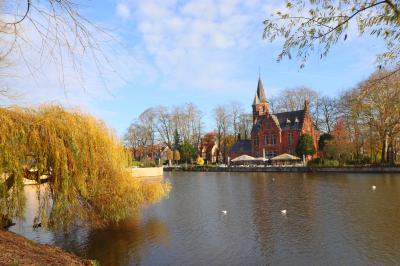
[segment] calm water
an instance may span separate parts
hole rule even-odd
[[[343,264],[347,265],[384,264],[400,264],[400,174],[319,174],[252,173],[166,173],[164,177],[170,180],[173,187],[169,198],[144,210],[140,219],[131,219],[117,226],[99,230],[75,229],[68,233],[50,232],[40,229],[32,232],[31,214],[28,210],[26,222],[14,226],[12,230],[41,243],[51,243],[85,257],[98,259],[104,265],[225,265],[263,265],[268,264],[289,265]],[[27,189],[28,196],[34,196],[34,191]],[[287,210],[286,216],[281,214],[282,208]],[[221,210],[228,210],[227,216],[222,214]],[[377,189],[373,191],[371,185],[376,185]]]

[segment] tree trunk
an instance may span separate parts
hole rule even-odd
[[[394,165],[394,151],[393,140],[391,137],[390,139],[387,150],[387,162],[391,164],[389,165]]]
[[[381,163],[385,163],[387,162],[386,158],[387,160],[386,154],[387,156],[387,151],[388,145],[387,136],[385,136],[382,143],[381,158]]]

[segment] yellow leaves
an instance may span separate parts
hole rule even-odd
[[[134,180],[126,170],[129,163],[129,156],[116,136],[101,122],[90,116],[75,112],[69,112],[60,107],[54,106],[43,106],[37,109],[26,109],[16,108],[8,109],[0,108],[0,164],[1,173],[20,173],[28,165],[37,167],[41,174],[45,174],[50,176],[49,190],[41,194],[42,199],[53,202],[50,212],[41,210],[44,215],[41,219],[46,224],[56,226],[66,226],[78,219],[87,219],[88,224],[97,225],[103,225],[109,222],[114,222],[124,218],[131,213],[138,210],[142,204],[158,200],[168,192],[162,183],[143,185]],[[5,213],[10,211],[1,206],[12,206],[12,212],[18,210],[17,201],[17,196],[22,194],[23,186],[21,182],[17,182],[9,193],[7,197],[0,198],[0,212]],[[17,190],[21,193],[10,193]],[[18,179],[22,181],[22,173]]]
[[[202,166],[204,165],[204,159],[202,157],[198,157],[196,160],[196,164]]]

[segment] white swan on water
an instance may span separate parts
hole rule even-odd
[[[374,184],[372,187],[373,190],[376,190],[376,186]]]
[[[286,209],[282,210],[281,209],[281,214],[284,215],[286,215],[287,211]]]
[[[227,210],[222,210],[221,213],[225,215],[227,214]]]

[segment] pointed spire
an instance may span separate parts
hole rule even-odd
[[[263,84],[259,75],[257,90],[253,103],[253,105],[265,102],[267,102],[264,89],[263,86]]]

